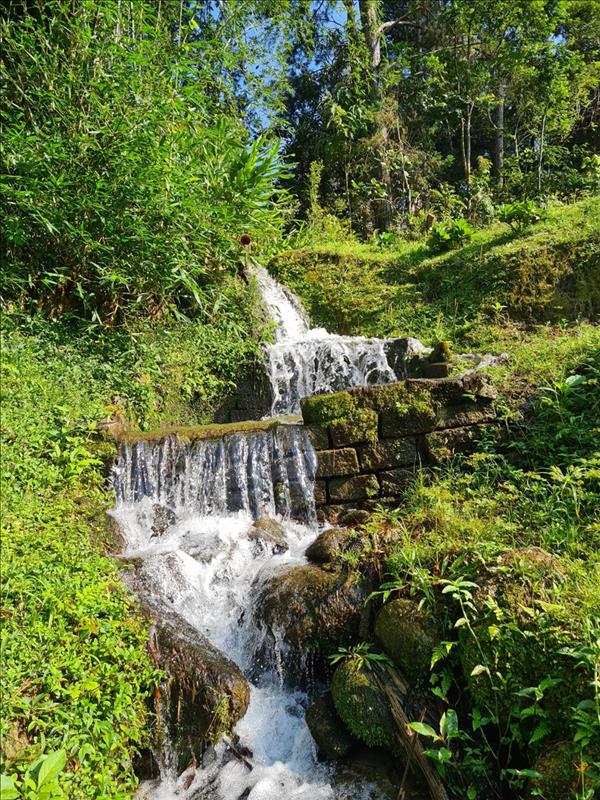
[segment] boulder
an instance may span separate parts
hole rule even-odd
[[[250,695],[248,683],[239,668],[214,646],[198,631],[177,614],[171,612],[164,615],[151,626],[149,649],[156,667],[166,674],[161,686],[157,711],[169,733],[177,760],[177,766],[179,773],[194,759],[199,760],[208,744],[217,740],[223,733],[230,732],[247,710]]]
[[[355,640],[358,634],[362,609],[366,593],[356,574],[346,570],[332,572],[312,564],[293,567],[274,575],[265,585],[259,595],[256,610],[256,620],[275,640],[282,639],[288,647],[285,656],[290,677],[294,680],[294,666],[299,666],[305,654],[320,654],[324,657],[341,644]]]
[[[371,746],[381,746],[395,753],[397,752],[396,727],[387,697],[376,680],[374,671],[358,667],[351,658],[339,665],[333,677],[331,691],[335,709],[352,735]]]
[[[339,560],[342,553],[354,547],[359,550],[361,543],[360,538],[353,529],[332,527],[322,531],[312,544],[308,547],[305,554],[308,560],[314,563],[321,564]]]
[[[353,745],[353,740],[337,713],[330,693],[328,692],[320,697],[309,706],[306,711],[306,721],[317,746],[318,755],[325,759],[332,760],[342,758],[349,753]]]
[[[285,530],[279,522],[265,515],[263,515],[256,520],[248,532],[248,538],[261,544],[271,549],[273,553],[281,553],[288,549],[288,545]]]
[[[375,625],[375,634],[385,653],[391,658],[407,677],[416,683],[423,685],[429,680],[430,666],[432,652],[438,638],[435,622],[427,613],[419,609],[415,601],[403,598],[397,598],[383,606],[377,615]]]

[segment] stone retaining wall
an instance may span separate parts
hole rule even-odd
[[[476,372],[469,372],[457,377],[434,379],[410,379],[391,385],[352,389],[334,394],[307,398],[302,401],[302,414],[317,453],[318,462],[315,492],[317,506],[326,511],[333,506],[369,506],[371,502],[399,495],[414,471],[420,467],[439,463],[454,453],[468,451],[496,417],[494,402],[495,391],[488,378]]]

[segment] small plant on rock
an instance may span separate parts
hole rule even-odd
[[[393,662],[384,654],[372,651],[372,644],[365,642],[361,642],[351,647],[341,647],[333,654],[329,656],[330,663],[334,665],[341,662],[350,661],[357,671],[364,669],[370,670],[372,667],[387,664],[393,666]]]

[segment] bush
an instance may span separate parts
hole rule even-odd
[[[465,218],[460,218],[455,220],[435,224],[430,231],[428,242],[429,247],[435,252],[442,252],[453,249],[459,248],[468,242],[473,236],[474,230]]]
[[[4,298],[20,303],[29,300],[57,314],[69,312],[104,323],[118,323],[133,313],[154,318],[172,307],[193,316],[204,303],[205,287],[221,283],[224,273],[234,272],[240,261],[239,234],[249,232],[258,249],[271,246],[282,227],[287,195],[278,188],[277,204],[273,198],[274,185],[285,173],[278,156],[278,145],[260,137],[252,142],[238,117],[226,111],[213,90],[208,70],[201,71],[202,53],[188,44],[177,48],[169,25],[172,8],[144,2],[123,6],[115,0],[88,0],[73,6],[54,0],[45,4],[41,19],[16,4],[0,21],[6,67],[5,100],[1,117],[6,168],[1,188],[4,212],[0,272]]]
[[[517,201],[503,205],[499,210],[499,219],[515,230],[520,230],[544,219],[544,211],[532,200],[526,200],[524,201]]]

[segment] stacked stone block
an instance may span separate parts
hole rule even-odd
[[[452,378],[428,379],[411,379],[384,386],[357,388],[333,394],[306,398],[302,401],[302,413],[316,451],[318,461],[315,492],[317,506],[348,505],[368,506],[372,501],[393,498],[399,495],[416,469],[425,466],[440,463],[455,453],[469,451],[496,417],[494,402],[495,390],[485,375],[471,371]]]

